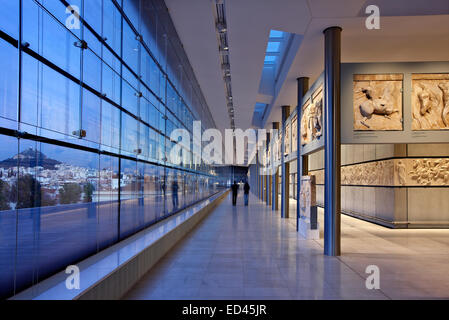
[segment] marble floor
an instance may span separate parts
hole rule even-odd
[[[133,288],[125,295],[124,299],[292,299],[449,299],[449,230],[392,230],[347,216],[342,216],[342,255],[338,257],[323,256],[323,233],[321,229],[321,240],[305,240],[300,238],[295,230],[295,219],[280,219],[280,212],[275,212],[251,194],[249,207],[243,206],[243,200],[240,194],[238,206],[232,207],[229,196],[196,228],[167,255]],[[368,275],[365,271],[368,265],[377,265],[380,271],[380,289],[367,290],[365,283]],[[294,203],[291,203],[291,213],[295,212]],[[319,214],[322,227],[323,210]]]

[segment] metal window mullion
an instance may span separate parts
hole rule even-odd
[[[123,53],[123,18],[121,15],[120,20],[120,60],[119,58],[120,64],[120,105],[122,108],[123,102],[123,65],[122,61]],[[118,231],[118,242],[121,238],[121,190],[122,168],[121,167],[122,159],[121,157],[119,160],[118,184],[118,221],[117,225]],[[122,142],[123,120],[123,110],[120,111],[119,138],[119,152],[122,156],[122,149],[123,140]]]
[[[83,135],[82,133],[83,127],[83,123],[82,119],[83,113],[83,85],[81,85],[85,82],[83,81],[84,77],[83,71],[84,63],[84,52],[82,48],[82,46],[81,45],[79,49],[80,51],[80,69],[79,88],[80,92],[79,93],[79,99],[80,97],[79,106],[79,135],[80,139]],[[80,24],[80,33],[81,41],[84,41],[84,24]],[[83,12],[84,8],[84,2],[85,1],[81,0],[81,12]]]

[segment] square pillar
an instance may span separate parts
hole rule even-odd
[[[272,198],[273,196],[272,205],[272,210],[279,210],[279,172],[278,168],[275,168],[274,171],[273,187],[273,191]]]
[[[267,205],[271,206],[272,204],[272,183],[273,177],[270,171],[270,175],[268,177],[269,182],[268,183],[268,198]]]
[[[283,188],[282,202],[283,202],[282,206],[284,210],[283,213],[283,218],[289,218],[289,204],[290,194],[289,190],[290,180],[290,165],[287,161],[286,163],[284,163],[283,179],[282,190]]]
[[[271,159],[272,157],[272,173],[271,171],[272,179],[272,190],[271,194],[272,202],[271,200],[272,210],[278,210],[279,208],[278,202],[279,186],[278,187],[279,182],[278,169],[275,159],[277,156],[274,151],[276,150],[276,148],[272,148]],[[275,133],[279,131],[279,122],[274,122],[272,123],[273,137],[273,141],[276,136],[276,134]]]

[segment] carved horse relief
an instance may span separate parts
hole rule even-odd
[[[354,97],[354,130],[402,130],[402,74],[385,74],[383,75],[354,75],[354,83],[353,87]]]

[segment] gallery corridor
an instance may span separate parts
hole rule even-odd
[[[342,237],[343,253],[341,257],[329,257],[323,255],[322,239],[318,241],[301,239],[296,232],[294,219],[281,219],[278,212],[274,212],[254,196],[250,197],[250,207],[243,206],[243,198],[239,198],[237,207],[232,208],[230,195],[210,215],[148,273],[124,298],[129,299],[335,299],[356,299],[449,298],[449,277],[446,272],[449,261],[449,230],[393,230],[342,215]],[[379,265],[381,290],[367,290],[365,284],[366,278],[365,267],[374,264]]]

